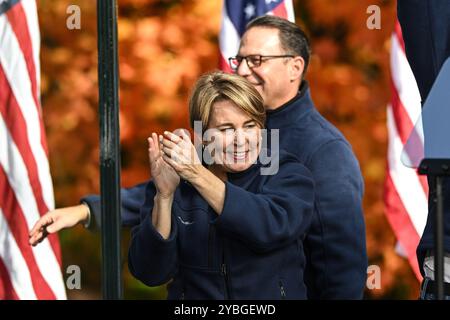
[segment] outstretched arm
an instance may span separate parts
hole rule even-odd
[[[57,209],[48,212],[38,220],[30,231],[29,236],[29,243],[34,246],[43,241],[49,233],[55,233],[68,228],[81,224],[90,229],[101,228],[101,199],[99,195],[89,195],[81,199],[81,204],[76,206]],[[145,198],[145,189],[147,182],[136,185],[131,188],[121,188],[121,213],[122,225],[131,227],[139,225],[140,221],[140,210]],[[172,175],[170,178],[179,179]]]
[[[81,224],[92,230],[101,228],[101,199],[99,195],[89,195],[81,199],[81,205],[55,209],[48,212],[39,219],[30,231],[29,236],[31,245],[36,245],[44,240],[49,233],[55,233],[68,228]],[[146,182],[127,189],[121,188],[121,217],[123,226],[135,226],[139,224],[140,218],[140,209],[144,201],[145,195],[145,187]]]
[[[34,246],[43,241],[47,235],[57,232],[63,229],[70,228],[78,224],[86,224],[89,219],[89,206],[82,204],[70,207],[69,207],[52,210],[47,213],[39,219],[29,233],[29,243]]]

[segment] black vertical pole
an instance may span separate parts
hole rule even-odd
[[[421,161],[418,169],[420,174],[425,175],[432,181],[436,189],[436,214],[434,222],[434,265],[435,299],[440,300],[444,300],[444,276],[445,272],[444,257],[444,202],[443,185],[444,177],[450,176],[450,159],[444,159],[426,158]]]
[[[436,300],[444,300],[444,249],[443,245],[444,241],[443,224],[444,226],[443,215],[443,200],[442,185],[443,177],[437,175],[436,180],[436,188],[437,206],[435,222],[435,233],[434,237],[435,242],[434,263],[436,291]]]
[[[119,81],[118,72],[117,31],[117,23],[116,0],[97,0],[98,44],[98,71],[99,93],[100,141],[100,163],[102,238],[102,290],[104,299],[122,299],[120,234],[121,228],[120,205],[120,194],[119,119],[118,115],[119,111],[118,92]]]

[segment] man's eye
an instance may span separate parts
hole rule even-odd
[[[252,128],[256,127],[256,124],[248,124],[244,127],[247,128]]]
[[[219,131],[224,132],[231,132],[229,133],[233,132],[233,129],[229,128],[220,128]]]

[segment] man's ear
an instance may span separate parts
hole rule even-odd
[[[290,78],[290,80],[293,82],[299,79],[301,80],[302,79],[305,65],[305,61],[304,60],[301,56],[296,56],[291,59]]]

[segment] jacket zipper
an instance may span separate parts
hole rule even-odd
[[[280,289],[281,299],[285,299],[286,297],[286,293],[282,282],[280,279],[279,283]]]
[[[222,251],[222,257],[221,272],[224,280],[225,294],[225,299],[227,300],[231,299],[231,292],[229,284],[229,279],[227,267],[226,263],[225,252],[225,244],[223,240]]]
[[[228,281],[228,277],[227,273],[226,264],[223,262],[221,266],[221,272],[224,279],[225,297],[226,300],[230,299],[229,298],[229,292]]]

